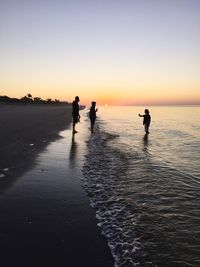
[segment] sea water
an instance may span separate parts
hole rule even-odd
[[[122,266],[126,267],[133,266],[200,266],[200,106],[156,107],[149,107],[151,117],[150,134],[145,135],[142,123],[143,118],[138,117],[138,113],[143,114],[144,107],[99,107],[95,128],[95,133],[90,135],[87,145],[88,150],[83,168],[84,177],[83,181],[84,187],[89,196],[91,205],[96,209],[96,218],[102,234],[106,237],[113,256],[115,260],[115,266]]]

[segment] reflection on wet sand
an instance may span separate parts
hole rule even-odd
[[[72,138],[71,145],[69,158],[70,162],[70,167],[73,168],[76,166],[77,158],[77,149],[78,145],[76,141],[75,140],[75,135],[72,135]]]

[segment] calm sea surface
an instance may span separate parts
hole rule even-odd
[[[185,106],[183,107],[149,107],[151,117],[150,134],[145,136],[141,118],[137,116],[139,112],[143,115],[144,107],[100,107],[98,113],[95,132],[89,139],[87,143],[88,151],[83,169],[84,178],[83,183],[90,198],[91,204],[96,210],[96,215],[100,229],[107,239],[110,248],[115,261],[115,266],[122,266],[126,267],[133,266],[200,266],[200,106]]]

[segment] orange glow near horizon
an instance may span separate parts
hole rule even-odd
[[[43,99],[51,98],[54,99],[58,99],[64,101],[72,102],[77,94],[80,98],[80,104],[90,105],[92,101],[96,101],[98,105],[104,105],[106,104],[110,106],[115,105],[155,105],[178,104],[200,104],[200,93],[196,90],[190,91],[189,89],[181,90],[182,91],[175,89],[167,90],[167,88],[161,90],[148,88],[132,89],[120,88],[102,89],[98,88],[90,89],[81,88],[73,89],[68,90],[63,88],[59,90],[54,87],[49,90],[42,89],[42,87],[37,90],[25,89],[18,90],[16,91],[12,89],[13,94],[2,91],[1,90],[0,95],[6,95],[10,97],[15,97],[20,98],[30,93],[34,97],[40,97]]]
[[[103,105],[107,103],[109,105],[135,105],[144,104],[187,103],[200,103],[200,79],[195,72],[191,72],[189,76],[184,73],[169,73],[164,75],[161,71],[154,71],[149,74],[147,70],[139,71],[133,76],[130,70],[125,73],[124,71],[116,71],[112,70],[108,73],[104,70],[102,65],[102,68],[92,69],[86,73],[79,71],[71,70],[66,78],[66,73],[59,72],[55,69],[42,71],[39,74],[38,70],[34,69],[30,72],[25,70],[18,73],[12,72],[14,73],[3,75],[0,84],[0,95],[6,95],[19,98],[29,93],[34,97],[58,99],[71,102],[77,94],[80,96],[80,103],[88,105],[94,100],[99,105]]]
[[[75,67],[60,70],[51,66],[43,70],[41,67],[33,65],[31,69],[25,69],[21,67],[20,72],[15,72],[16,66],[9,72],[4,73],[0,82],[0,95],[6,95],[19,98],[30,93],[34,97],[40,97],[44,99],[51,98],[71,102],[77,94],[80,98],[80,104],[90,105],[91,101],[96,101],[98,105],[146,105],[155,104],[159,105],[166,104],[200,104],[200,79],[196,71],[167,70],[155,66],[153,70],[149,71],[147,67],[143,69],[135,68],[129,69],[117,67],[113,65],[105,68],[105,64],[110,65],[106,62],[100,62],[99,67],[97,63],[92,66],[89,65],[88,69],[83,71],[82,68],[75,69]]]
[[[64,73],[58,72],[50,73],[46,70],[42,73],[35,72],[34,76],[27,73],[21,73],[21,76],[13,73],[11,77],[9,75],[5,75],[1,81],[0,95],[6,95],[10,97],[17,97],[19,98],[28,94],[29,92],[34,97],[40,97],[43,99],[51,98],[71,102],[77,94],[80,98],[80,104],[90,105],[91,101],[96,101],[98,105],[143,105],[188,104],[200,104],[200,79],[196,73],[190,73],[190,77],[178,72],[174,73],[171,73],[170,78],[156,71],[150,75],[148,72],[138,72],[136,76],[132,77],[130,71],[126,73],[114,72],[112,69],[109,74],[104,71],[98,69],[94,69],[87,73],[82,73],[79,71],[70,73],[69,77]]]

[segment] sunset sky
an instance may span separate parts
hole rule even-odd
[[[7,95],[11,97],[20,97],[30,93],[34,96],[72,101],[75,95],[80,95],[81,103],[86,104],[95,99],[99,104],[127,105],[142,104],[200,104],[200,0],[194,0],[60,0],[0,0],[0,95]]]

